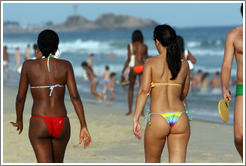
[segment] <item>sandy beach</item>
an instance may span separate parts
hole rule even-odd
[[[124,116],[124,113],[128,111],[100,104],[88,103],[83,103],[88,127],[90,133],[92,137],[92,143],[87,149],[83,149],[83,146],[78,144],[79,142],[79,122],[74,110],[72,103],[68,100],[65,101],[71,125],[71,136],[67,148],[64,161],[66,163],[144,163],[144,150],[143,139],[141,140],[136,139],[132,132],[132,118]],[[188,145],[187,158],[187,163],[241,163],[241,159],[238,154],[234,145],[233,130],[233,126],[231,125],[214,123],[195,120],[191,120],[191,137]],[[3,108],[2,112],[3,140],[3,163],[35,163],[36,161],[35,155],[28,138],[28,133],[29,121],[31,114],[32,98],[29,90],[28,93],[25,105],[24,116],[24,128],[22,133],[20,136],[15,128],[9,123],[16,120],[15,110],[15,98],[18,90],[4,87],[3,90]],[[166,148],[165,146],[162,157],[162,162],[167,164],[168,160],[167,146]],[[144,118],[141,118],[141,123],[144,131]]]

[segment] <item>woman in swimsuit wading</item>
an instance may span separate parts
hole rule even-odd
[[[189,85],[189,66],[187,61],[181,61],[181,56],[179,48],[177,44],[176,35],[175,31],[169,25],[160,25],[154,28],[154,39],[156,47],[159,53],[157,56],[147,59],[144,66],[143,77],[142,83],[137,96],[136,107],[133,122],[133,130],[134,134],[138,139],[142,138],[141,128],[139,122],[139,118],[149,95],[151,96],[150,111],[145,116],[147,124],[144,137],[145,157],[145,162],[152,163],[156,163],[161,161],[161,156],[166,140],[167,140],[169,155],[169,162],[185,162],[186,158],[186,151],[188,142],[190,135],[190,128],[188,112],[186,114],[186,110],[182,102],[188,93]]]
[[[28,60],[24,62],[19,83],[19,88],[16,100],[16,110],[17,118],[15,123],[11,122],[16,129],[21,133],[23,129],[23,116],[24,106],[29,83],[30,84],[31,92],[33,98],[32,115],[29,127],[29,138],[35,153],[38,162],[47,163],[59,163],[63,162],[66,147],[70,137],[70,125],[64,102],[65,86],[66,84],[70,95],[70,97],[80,122],[81,128],[79,136],[79,143],[84,142],[84,149],[91,143],[91,138],[87,128],[87,125],[85,119],[83,107],[80,97],[77,90],[73,69],[71,63],[67,61],[53,58],[58,48],[59,38],[55,31],[49,30],[44,30],[39,34],[37,44],[38,42],[37,54],[43,55],[43,58],[34,60]]]
[[[136,81],[136,77],[138,74],[139,78],[139,82],[141,86],[143,68],[144,64],[144,59],[145,61],[148,57],[148,50],[147,45],[143,44],[143,36],[141,31],[139,30],[135,30],[132,34],[132,43],[130,44],[128,44],[128,54],[124,67],[122,71],[122,80],[124,80],[124,73],[128,66],[129,68],[130,66],[129,79],[129,83],[130,81],[129,87],[128,98],[129,112],[124,115],[131,116],[132,114],[132,106],[133,98],[134,86]]]

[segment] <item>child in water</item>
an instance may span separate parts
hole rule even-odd
[[[103,77],[104,78],[103,85],[103,93],[102,91],[103,96],[103,100],[106,101],[107,97],[106,93],[107,91],[108,85],[110,81],[110,75],[109,66],[106,65],[105,68],[105,70],[103,74],[99,75],[96,76]]]
[[[116,75],[115,73],[111,73],[110,76],[110,81],[108,85],[109,90],[111,97],[108,101],[108,105],[112,105],[112,101],[114,100],[115,95],[114,91],[115,87],[115,83]]]

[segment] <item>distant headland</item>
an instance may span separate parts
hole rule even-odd
[[[109,13],[107,14],[103,14],[99,16],[96,20],[92,21],[89,20],[82,16],[77,15],[69,16],[65,22],[57,24],[53,24],[52,22],[48,22],[48,23],[41,27],[27,27],[23,28],[18,26],[18,22],[13,22],[7,21],[9,22],[4,22],[4,25],[3,32],[9,33],[20,32],[37,32],[43,29],[50,28],[56,31],[72,31],[89,30],[110,29],[122,29],[143,28],[150,28],[154,27],[159,24],[155,21],[150,19],[143,19],[135,17],[124,15],[117,15]]]

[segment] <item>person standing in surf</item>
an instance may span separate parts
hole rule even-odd
[[[81,67],[86,71],[87,77],[88,78],[90,82],[91,92],[97,100],[98,103],[101,103],[102,102],[101,98],[104,96],[102,94],[96,91],[97,86],[98,84],[98,80],[92,68],[88,66],[87,61],[86,63],[85,61],[81,63]]]
[[[21,65],[22,57],[21,56],[20,49],[21,48],[17,47],[15,53],[15,60],[16,64],[14,68],[13,67],[13,72],[17,72],[18,69]]]
[[[3,71],[4,69],[7,75],[7,81],[9,82],[10,81],[9,66],[10,57],[8,52],[7,51],[7,46],[3,46]]]
[[[130,67],[129,77],[128,78],[129,82],[128,101],[129,110],[128,113],[124,114],[127,116],[131,116],[132,114],[132,104],[133,100],[134,88],[137,75],[139,78],[139,82],[141,86],[142,77],[144,62],[148,57],[148,47],[142,42],[144,42],[144,38],[142,32],[139,30],[135,30],[132,34],[132,43],[128,44],[127,48],[128,52],[126,61],[124,67],[122,71],[122,82],[124,79],[124,73],[128,66]]]

